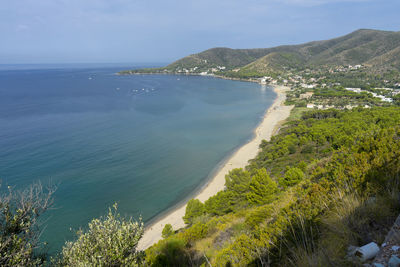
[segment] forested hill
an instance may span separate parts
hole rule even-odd
[[[360,65],[362,64],[375,70],[382,70],[395,69],[400,70],[400,32],[385,31],[361,29],[344,36],[328,40],[311,42],[298,45],[289,45],[270,48],[248,49],[213,48],[200,53],[191,55],[183,58],[163,68],[139,70],[139,72],[189,73],[217,73],[221,75],[229,76],[230,71],[238,72],[243,71],[247,72],[252,71],[264,74],[290,69],[299,70],[310,68],[332,67],[346,65]],[[129,71],[122,73],[131,73]]]
[[[400,211],[399,198],[400,180],[400,109],[396,107],[376,107],[370,109],[356,108],[352,110],[316,110],[303,113],[299,119],[291,118],[271,140],[262,142],[259,153],[245,169],[234,169],[226,176],[225,189],[203,203],[196,199],[189,200],[184,218],[186,229],[172,229],[170,225],[164,228],[163,239],[146,251],[146,263],[150,266],[366,266],[357,258],[348,257],[348,248],[362,246],[371,242],[381,245]]]

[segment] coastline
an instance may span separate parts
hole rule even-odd
[[[153,72],[147,72],[149,73],[144,72],[140,73],[141,72],[133,73],[124,73],[118,72],[114,74],[123,76],[126,75],[173,75],[192,76],[211,77],[218,78],[226,80],[243,81],[248,82],[259,83],[259,79],[247,78],[238,78],[225,76],[221,75],[209,74],[204,75],[199,73],[173,73]],[[273,85],[276,86],[280,86],[278,85]]]
[[[292,106],[285,106],[284,103],[286,96],[285,92],[290,88],[283,86],[273,86],[277,96],[273,103],[265,113],[263,119],[254,131],[254,135],[252,139],[234,152],[217,170],[214,175],[202,189],[195,194],[192,198],[198,199],[203,202],[225,188],[225,175],[229,173],[232,169],[239,168],[243,168],[247,165],[249,160],[255,158],[259,150],[259,146],[262,140],[269,140],[281,122],[285,120],[289,116]],[[144,234],[138,245],[138,249],[143,250],[148,248],[162,239],[162,230],[166,224],[171,224],[174,230],[185,227],[182,217],[185,215],[186,201],[167,212],[148,226],[145,230]]]

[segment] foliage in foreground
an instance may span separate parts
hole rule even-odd
[[[110,208],[108,214],[105,218],[93,219],[89,224],[89,228],[86,232],[82,231],[78,232],[78,239],[74,242],[67,242],[63,248],[62,255],[61,265],[70,266],[139,266],[142,257],[142,253],[136,251],[138,243],[143,234],[143,224],[141,221],[137,222],[133,221],[132,218],[124,219],[117,213],[117,205],[115,204],[112,209]]]
[[[55,187],[50,187],[44,190],[41,184],[38,183],[31,186],[27,189],[23,191],[15,191],[9,187],[8,193],[0,197],[0,266],[35,266],[42,263],[43,259],[36,252],[42,247],[38,240],[40,233],[40,226],[37,219],[52,205],[52,196],[55,191]]]

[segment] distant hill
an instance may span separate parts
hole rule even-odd
[[[147,71],[175,73],[198,73],[206,71],[211,72],[216,72],[241,71],[256,72],[260,73],[277,72],[287,69],[293,69],[316,68],[347,65],[355,65],[362,64],[368,67],[381,70],[394,69],[400,70],[400,32],[385,31],[361,29],[344,36],[328,40],[320,41],[315,41],[298,45],[288,45],[269,48],[247,49],[213,48],[197,54],[193,54],[183,58],[163,68],[157,69],[148,69]]]
[[[329,40],[312,42],[300,45],[292,46],[284,46],[270,49],[265,56],[245,66],[246,69],[255,70],[263,72],[271,70],[278,70],[284,68],[301,68],[308,67],[313,68],[327,66],[352,65],[363,64],[371,67],[374,66],[386,68],[394,67],[400,69],[400,59],[399,55],[400,47],[400,32],[393,32],[373,30],[359,30],[345,36]]]
[[[270,49],[239,49],[223,48],[213,48],[200,53],[191,55],[181,59],[167,66],[167,68],[189,68],[197,66],[225,66],[228,68],[242,67],[266,55]]]

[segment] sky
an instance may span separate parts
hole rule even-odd
[[[296,44],[316,40],[328,39],[344,35],[361,28],[400,31],[400,0],[394,0],[0,0],[0,64],[53,63],[168,63],[190,54],[197,53],[213,47],[248,48],[263,48],[286,44]]]

